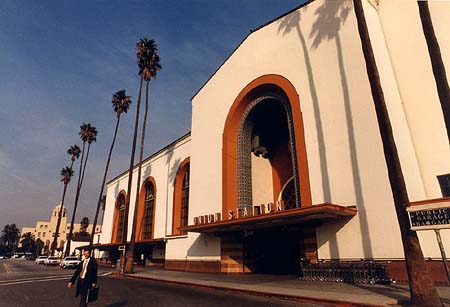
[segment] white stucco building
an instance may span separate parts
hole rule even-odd
[[[148,158],[143,165],[137,223],[136,259],[144,258],[149,263],[158,263],[169,269],[216,272],[292,273],[297,269],[298,259],[303,256],[312,261],[333,259],[343,261],[357,259],[391,261],[393,270],[401,271],[404,256],[366,62],[352,1],[334,1],[316,0],[301,6],[251,32],[192,98],[192,131]],[[386,0],[363,0],[364,15],[410,201],[414,204],[450,203],[450,151],[448,133],[416,1]],[[136,194],[131,194],[128,225],[123,225],[128,174],[125,172],[108,183],[105,213],[99,247],[106,257],[118,257],[117,246],[121,244],[124,226],[130,240]],[[447,75],[450,71],[450,40],[447,33],[450,17],[450,2],[433,1],[429,3],[433,25]],[[433,231],[419,232],[420,243],[426,258],[438,259],[440,255]],[[450,230],[442,230],[445,247],[450,251]],[[136,190],[136,169],[132,191]]]

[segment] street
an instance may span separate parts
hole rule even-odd
[[[254,306],[266,306],[277,307],[288,306],[325,307],[325,305],[311,304],[277,298],[255,296],[181,285],[120,277],[110,275],[111,268],[99,267],[99,273],[98,283],[100,287],[100,299],[89,306],[105,306],[109,307],[130,306],[181,306],[185,307],[192,306],[206,307],[217,306],[249,307]],[[79,299],[74,297],[75,288],[68,289],[67,284],[73,270],[63,270],[58,267],[48,267],[41,265],[37,265],[32,261],[21,259],[10,259],[8,260],[0,260],[0,307],[24,306],[78,306]]]

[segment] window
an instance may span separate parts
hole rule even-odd
[[[147,240],[152,239],[152,232],[153,216],[154,200],[155,202],[154,188],[153,184],[151,182],[147,182],[145,186],[144,212],[143,213],[143,227],[142,238],[143,240]]]
[[[37,236],[40,237],[41,236],[41,232],[38,232]]]
[[[188,165],[183,179],[182,186],[182,192],[181,213],[181,219],[180,226],[183,227],[188,226],[188,218],[189,198],[189,165]]]
[[[45,237],[46,236],[46,232],[43,232],[42,236]]]
[[[118,211],[118,218],[117,233],[116,238],[117,238],[116,242],[122,242],[123,238],[124,225],[125,215],[125,209],[126,207],[125,202],[125,198],[124,194],[120,194],[117,201],[116,207]]]
[[[45,225],[45,228],[48,228],[48,225]]]
[[[188,156],[180,165],[177,171],[174,182],[174,188],[172,230],[172,235],[179,235],[186,234],[186,231],[179,229],[188,226],[189,204],[190,173],[190,159]]]
[[[40,225],[40,228],[43,228],[43,225]]]
[[[437,176],[437,180],[438,179],[442,194],[443,197],[450,197],[450,174],[446,174],[446,175]]]

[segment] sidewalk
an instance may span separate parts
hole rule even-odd
[[[231,275],[212,273],[200,273],[164,270],[160,268],[136,268],[134,274],[127,274],[126,277],[154,280],[189,285],[206,287],[216,289],[240,292],[259,295],[276,296],[296,299],[302,301],[312,302],[325,304],[331,306],[347,306],[352,307],[356,306],[360,307],[365,306],[395,306],[400,302],[409,299],[409,291],[406,284],[381,285],[351,284],[326,282],[313,282],[301,281],[294,276],[286,276],[251,274]],[[438,290],[445,303],[450,307],[450,287],[439,287]]]

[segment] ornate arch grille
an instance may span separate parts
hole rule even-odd
[[[142,238],[143,240],[147,240],[152,239],[153,212],[154,206],[155,197],[154,194],[154,187],[152,183],[151,182],[147,182],[145,186],[145,193],[144,206],[143,219]]]
[[[255,124],[252,118],[249,114],[254,108],[258,104],[269,99],[278,101],[283,106],[287,119],[289,138],[289,150],[291,154],[294,179],[295,201],[295,207],[301,207],[301,202],[299,184],[299,177],[297,163],[297,157],[295,149],[296,148],[293,118],[292,111],[289,101],[282,95],[275,93],[268,93],[267,95],[261,96],[249,103],[242,116],[238,129],[237,152],[238,198],[238,208],[252,208],[252,179],[251,170],[252,166],[251,161],[251,140],[253,128]]]
[[[189,186],[190,182],[189,163],[186,167],[186,171],[183,180],[182,185],[182,189],[181,210],[181,217],[180,226],[183,227],[188,226],[188,222],[189,202]]]
[[[117,211],[118,209],[118,220],[116,237],[116,241],[118,242],[122,242],[123,240],[124,225],[125,215],[125,196],[122,194],[120,194],[117,199],[116,206]]]

